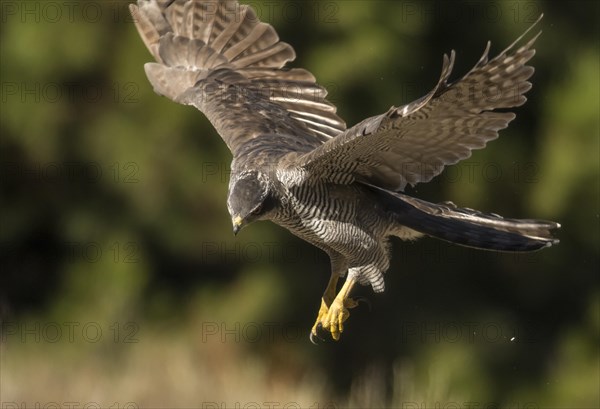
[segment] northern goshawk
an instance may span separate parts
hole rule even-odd
[[[525,41],[526,32],[495,58],[488,59],[489,42],[482,57],[468,73],[454,82],[448,82],[455,60],[454,51],[444,56],[441,77],[431,92],[416,101],[367,119],[350,128],[336,114],[336,107],[326,100],[327,92],[306,69],[284,67],[296,57],[293,47],[281,41],[271,25],[259,21],[253,9],[236,1],[140,0],[130,8],[140,36],[157,62],[145,64],[146,74],[156,92],[178,103],[194,106],[207,116],[233,154],[227,204],[235,232],[255,220],[271,220],[326,252],[331,260],[331,278],[323,296],[317,319],[311,331],[311,340],[322,330],[328,331],[334,340],[339,338],[350,309],[358,303],[348,296],[356,283],[371,285],[376,293],[384,290],[383,274],[389,267],[389,236],[410,240],[427,235],[465,246],[502,251],[532,251],[558,243],[551,233],[560,224],[545,221],[509,219],[455,206],[452,202],[433,204],[401,193],[406,186],[430,181],[446,167],[469,157],[473,149],[481,149],[514,119],[515,115],[504,110],[524,104],[534,69],[526,64],[534,55],[533,44],[539,34]],[[338,278],[346,276],[345,284],[337,291]]]

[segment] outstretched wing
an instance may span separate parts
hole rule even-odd
[[[136,5],[129,5],[140,36],[157,62],[145,64],[146,73],[156,92],[180,103],[195,106],[208,117],[234,154],[239,153],[243,146],[265,134],[277,134],[282,136],[276,141],[292,150],[309,151],[346,129],[345,123],[336,115],[336,108],[325,99],[327,91],[315,83],[314,75],[303,69],[285,69],[285,64],[295,59],[295,52],[290,45],[280,41],[273,27],[260,21],[252,8],[230,0],[138,0]]]
[[[526,99],[524,95],[531,87],[529,80],[535,69],[525,64],[536,54],[532,46],[540,33],[518,48],[518,45],[535,24],[512,44],[496,57],[488,61],[489,42],[482,57],[469,73],[454,83],[448,83],[455,59],[454,51],[448,56],[444,55],[442,74],[436,86],[430,93],[416,101],[399,108],[393,107],[384,114],[367,119],[306,154],[290,154],[283,159],[287,166],[303,168],[306,175],[322,178],[339,183],[350,183],[357,180],[395,191],[403,190],[407,184],[414,185],[421,182],[427,182],[442,172],[445,166],[452,165],[470,156],[472,150],[484,148],[487,142],[497,138],[499,130],[506,128],[515,115],[510,112],[494,112],[494,110],[516,107],[525,103]]]

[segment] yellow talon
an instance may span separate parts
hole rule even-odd
[[[326,302],[324,298],[321,299],[321,304],[316,321],[312,328],[311,333],[311,341],[313,337],[314,336],[318,336],[317,333],[318,327],[324,320],[328,313],[329,309],[329,307]]]
[[[319,326],[328,331],[334,340],[338,341],[343,330],[343,322],[347,320],[350,315],[348,309],[353,308],[358,305],[358,302],[353,299],[349,298],[349,294],[356,281],[352,279],[347,279],[330,306],[327,306],[326,300],[322,299],[321,307],[316,321],[311,331],[311,340],[316,337]]]

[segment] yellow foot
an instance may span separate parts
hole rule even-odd
[[[354,308],[358,305],[358,301],[347,297],[343,302],[337,297],[331,304],[331,306],[327,306],[327,303],[322,299],[321,307],[320,308],[317,319],[311,330],[310,341],[316,344],[316,339],[322,339],[317,333],[322,330],[328,331],[333,339],[338,341],[343,330],[343,322],[347,320],[350,315],[348,309]]]
[[[316,321],[311,330],[310,339],[313,344],[317,344],[316,339],[319,339],[317,332],[320,329],[321,323],[327,315],[329,311],[329,306],[323,297],[321,300],[321,304]]]

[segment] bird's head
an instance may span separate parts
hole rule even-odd
[[[246,171],[238,174],[232,174],[229,185],[229,191],[227,205],[232,221],[234,234],[237,234],[241,228],[254,221],[259,220],[266,219],[276,206],[276,201],[272,192],[267,175],[259,171]]]

